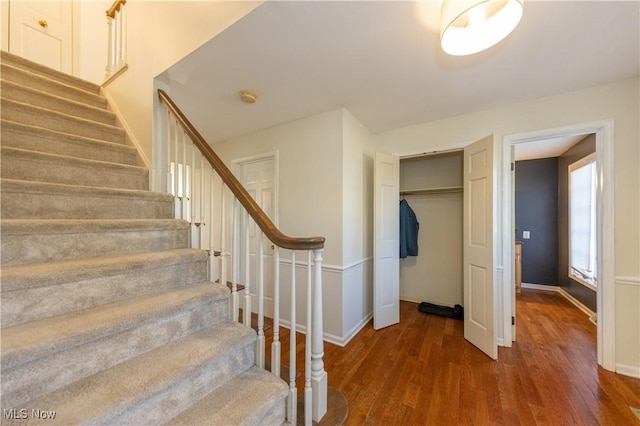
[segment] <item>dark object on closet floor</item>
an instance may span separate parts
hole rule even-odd
[[[418,310],[421,312],[431,314],[462,320],[464,319],[463,307],[457,303],[454,307],[442,306],[433,304],[425,302],[423,302],[418,305]]]

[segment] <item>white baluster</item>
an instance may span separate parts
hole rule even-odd
[[[306,291],[307,295],[306,304],[306,323],[307,331],[305,337],[305,374],[304,397],[304,420],[305,426],[311,426],[312,422],[312,399],[311,376],[311,356],[312,334],[310,325],[312,322],[312,265],[311,251],[307,251],[307,287]]]
[[[179,163],[180,159],[179,154],[181,151],[180,145],[182,140],[181,131],[176,130],[176,142],[174,146],[175,151],[174,155],[175,161],[174,167],[176,179],[176,191],[175,195],[176,203],[176,218],[182,219],[182,175],[181,166]]]
[[[264,323],[264,236],[262,232],[259,232],[258,266],[258,287],[257,291],[258,301],[258,328],[257,333],[258,337],[256,342],[257,348],[256,354],[258,367],[263,368],[265,367],[265,346]]]
[[[189,148],[191,153],[190,158],[189,174],[188,185],[188,201],[190,220],[190,232],[189,234],[192,240],[190,245],[192,249],[198,247],[193,240],[196,232],[196,204],[195,195],[196,191],[195,184],[195,154],[196,148],[189,138]]]
[[[313,405],[313,420],[319,422],[325,414],[327,410],[327,374],[324,369],[323,356],[324,356],[323,341],[323,314],[322,310],[323,306],[322,297],[322,255],[323,249],[318,249],[314,251],[315,255],[315,275],[313,305],[312,332],[312,345],[311,366]]]
[[[182,203],[181,206],[181,219],[187,219],[187,183],[187,156],[186,149],[187,151],[186,135],[184,131],[181,134],[181,140],[182,144],[181,148],[182,150],[182,154],[181,161],[182,159],[181,182]]]
[[[220,277],[215,277],[214,271],[215,253],[215,248],[214,229],[215,205],[215,198],[214,194],[215,182],[215,175],[213,169],[210,169],[210,173],[209,210],[209,221],[210,225],[209,230],[209,253],[210,251],[209,260],[209,280],[212,281]]]
[[[273,340],[271,346],[271,371],[276,377],[280,377],[281,352],[281,348],[279,339],[280,317],[279,307],[280,303],[280,293],[279,270],[280,266],[279,253],[279,247],[275,246],[274,249],[274,286],[273,319]]]
[[[126,53],[127,49],[126,38],[126,9],[125,4],[122,4],[119,13],[119,17],[121,30],[120,39],[119,51],[118,64],[118,69],[125,65],[126,59]]]
[[[205,177],[204,179],[205,171],[205,165],[204,158],[201,153],[199,153],[200,165],[200,194],[199,198],[200,214],[199,240],[199,248],[202,249],[204,248],[205,216]]]
[[[239,263],[240,255],[238,251],[240,246],[239,241],[240,235],[239,224],[238,201],[234,196],[232,203],[232,233],[231,242],[232,246],[231,250],[232,260],[231,258],[232,268],[232,313],[234,321],[239,321],[239,296],[237,288],[239,273]]]
[[[289,379],[289,391],[287,401],[287,418],[288,422],[295,425],[297,420],[297,392],[295,380],[296,372],[296,286],[295,271],[296,267],[295,260],[295,251],[291,251],[291,289],[290,293],[291,297],[290,310],[290,363],[289,370],[290,374]]]
[[[250,226],[249,215],[245,211],[244,218],[244,270],[245,292],[245,301],[243,313],[244,315],[244,325],[251,328],[251,299],[250,276],[250,249],[249,245],[250,241]]]
[[[226,197],[226,185],[221,181],[220,208],[220,283],[226,286],[227,284],[227,253],[226,242],[227,238],[226,233],[226,205],[225,201]],[[236,293],[235,297],[237,298],[237,286],[232,283],[232,293]],[[233,308],[233,295],[230,301],[232,310]]]
[[[122,46],[122,41],[123,27],[120,13],[116,11],[115,15],[116,29],[115,46],[114,63],[113,61],[114,66],[113,67],[114,71],[118,71],[120,63],[120,53]]]

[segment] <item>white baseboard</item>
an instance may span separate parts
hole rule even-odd
[[[633,366],[621,364],[617,363],[615,368],[616,368],[615,372],[623,375],[635,378],[640,378],[640,366]]]
[[[345,342],[344,339],[345,338],[325,332],[323,334],[323,341],[334,344],[338,346],[344,347],[348,341]],[[290,321],[281,319],[279,325],[290,330],[291,329],[290,325]],[[295,331],[306,335],[306,326],[298,324]]]
[[[526,283],[522,282],[522,288],[530,289],[547,291],[558,292],[559,286],[551,285],[534,284],[530,283]]]

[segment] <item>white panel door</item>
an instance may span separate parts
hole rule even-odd
[[[494,137],[491,135],[464,148],[464,224],[463,228],[464,250],[463,274],[464,288],[464,337],[493,359],[497,359],[497,340],[494,309],[495,307],[494,288],[496,268],[494,262],[496,258],[494,254],[495,205],[494,200]]]
[[[22,1],[10,0],[9,51],[14,54],[57,70],[68,73],[72,73],[72,4],[71,0],[63,1],[56,0],[44,1]]]
[[[376,152],[375,163],[374,198],[374,329],[380,329],[398,323],[400,302],[399,297],[399,158],[395,156]]]
[[[249,238],[249,252],[250,260],[249,265],[250,275],[249,279],[252,298],[252,311],[257,312],[257,298],[259,271],[259,261],[260,245],[262,245],[264,275],[265,307],[265,315],[269,317],[273,316],[273,254],[272,243],[265,237],[261,238],[261,231],[250,218]],[[241,182],[271,220],[275,222],[274,199],[275,173],[275,167],[273,158],[268,158],[241,164],[240,170]]]

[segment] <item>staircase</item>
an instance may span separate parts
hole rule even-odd
[[[207,252],[188,248],[188,222],[173,219],[173,197],[148,191],[148,170],[143,167],[135,148],[126,144],[127,138],[97,86],[2,52],[1,63],[1,315],[2,424],[25,424],[25,420],[50,424],[283,424],[287,384],[255,365],[256,332],[229,319],[229,292],[226,287],[207,281]]]

